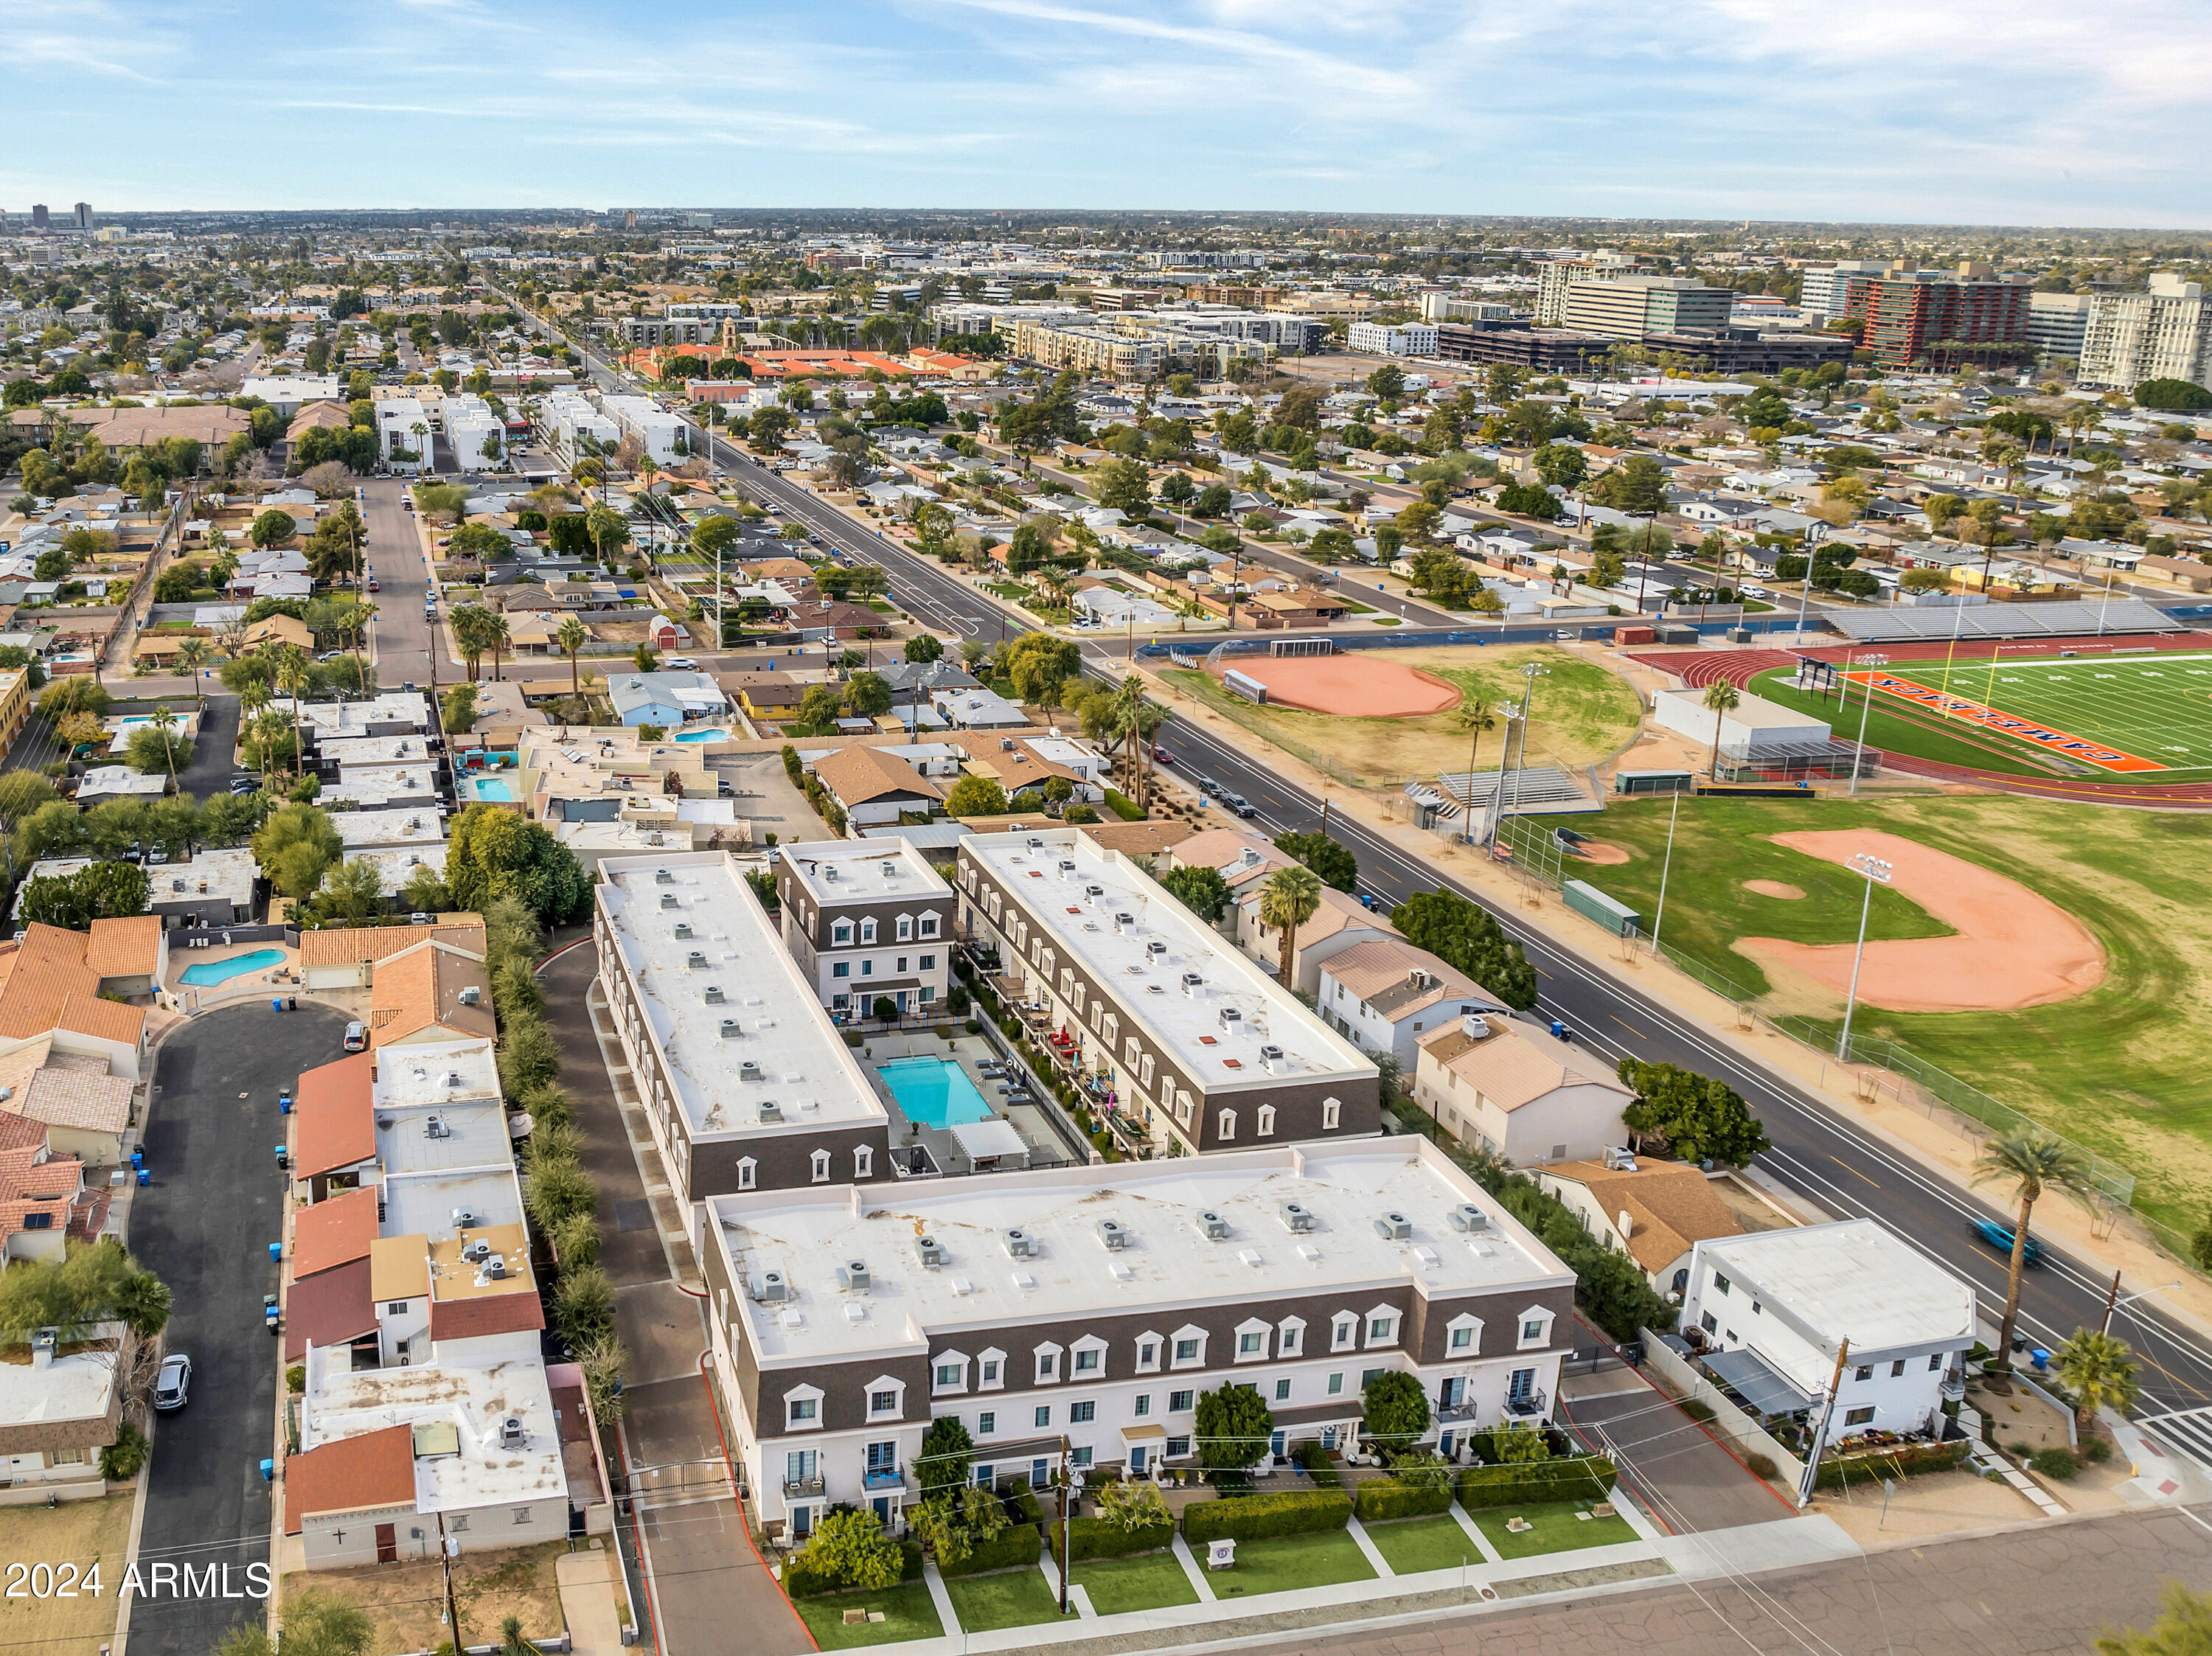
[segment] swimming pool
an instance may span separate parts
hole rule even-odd
[[[218,986],[234,977],[264,970],[279,963],[285,958],[283,949],[270,949],[258,950],[222,961],[203,962],[186,968],[182,975],[182,983],[198,986]]]
[[[908,1058],[878,1065],[878,1071],[908,1120],[938,1129],[992,1119],[993,1112],[963,1067],[951,1060],[927,1058]]]
[[[480,801],[513,802],[514,798],[512,789],[505,780],[487,777],[479,777],[470,780],[469,790],[472,798]]]
[[[719,728],[708,728],[678,732],[673,738],[678,743],[693,743],[728,739],[729,731]]]

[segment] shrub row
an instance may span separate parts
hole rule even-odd
[[[793,1598],[818,1596],[848,1590],[845,1584],[808,1568],[803,1553],[793,1555],[784,1562],[782,1581],[787,1595]],[[922,1578],[923,1550],[920,1542],[909,1539],[901,1542],[902,1557],[901,1580],[910,1581]]]
[[[971,1541],[969,1556],[957,1564],[949,1566],[939,1561],[940,1572],[946,1576],[960,1576],[995,1570],[1036,1567],[1041,1549],[1041,1532],[1028,1523],[1012,1525],[989,1539]]]
[[[1002,1492],[1013,1501],[1022,1515],[1022,1521],[1028,1525],[1041,1526],[1044,1523],[1044,1514],[1040,1502],[1026,1477],[1018,1477],[1011,1481]]]
[[[1307,1472],[1317,1489],[1341,1489],[1342,1478],[1329,1453],[1317,1440],[1308,1440],[1296,1446],[1295,1455],[1297,1462]]]
[[[1131,1531],[1098,1519],[1078,1517],[1069,1525],[1073,1561],[1121,1556],[1168,1548],[1171,1544],[1176,1528],[1172,1519]],[[1049,1526],[1048,1538],[1054,1559],[1060,1557],[1060,1525],[1056,1521]]]
[[[1182,1524],[1186,1538],[1194,1545],[1224,1538],[1243,1541],[1345,1528],[1352,1513],[1352,1500],[1339,1492],[1262,1495],[1195,1504],[1185,1509]]]
[[[1611,1491],[1615,1477],[1614,1464],[1601,1456],[1503,1465],[1466,1468],[1459,1473],[1456,1488],[1461,1507],[1471,1511],[1510,1504],[1572,1499]]]
[[[1443,1513],[1448,1509],[1452,1501],[1452,1489],[1448,1483],[1429,1487],[1402,1483],[1394,1479],[1373,1479],[1358,1484],[1354,1497],[1355,1512],[1363,1523],[1401,1519]]]
[[[1966,1439],[1948,1442],[1916,1445],[1844,1459],[1824,1459],[1816,1474],[1815,1488],[1833,1489],[1891,1477],[1954,1468],[1967,1458],[1969,1445]]]

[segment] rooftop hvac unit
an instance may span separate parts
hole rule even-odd
[[[1063,880],[1072,880],[1076,871],[1077,864],[1073,859],[1060,859],[1057,865],[1059,873]]]
[[[690,940],[693,935],[693,931],[690,923],[678,922],[674,927],[673,937],[678,940]]]
[[[1469,1014],[1462,1018],[1462,1032],[1468,1040],[1479,1041],[1489,1038],[1493,1032],[1486,1020],[1480,1015]]]
[[[477,1217],[471,1210],[457,1208],[452,1210],[451,1216],[452,1222],[457,1232],[465,1231],[476,1227],[477,1223]]]
[[[1026,846],[1030,851],[1042,850],[1044,842],[1040,837],[1032,836],[1026,839]],[[1012,740],[1002,738],[1002,744],[1010,750],[1012,746]]]
[[[1270,1075],[1279,1073],[1286,1067],[1284,1049],[1276,1044],[1261,1046],[1260,1056],[1263,1066]]]
[[[1486,1215],[1480,1208],[1470,1204],[1462,1204],[1449,1210],[1447,1218],[1454,1229],[1467,1233],[1474,1233],[1486,1230],[1489,1223]]]
[[[720,1004],[725,1003],[725,993],[720,986],[710,985],[706,986],[703,994],[704,1003],[709,1004]]]
[[[444,1139],[452,1137],[451,1130],[447,1124],[438,1116],[434,1114],[427,1118],[425,1123],[425,1137],[431,1139]]]
[[[746,1084],[758,1084],[764,1079],[759,1063],[753,1061],[743,1061],[740,1066],[740,1083]]]
[[[1188,998],[1196,998],[1204,981],[1201,976],[1194,972],[1187,972],[1182,975],[1181,983],[1184,996]]]
[[[853,1259],[839,1265],[836,1271],[836,1277],[840,1287],[848,1292],[864,1294],[868,1291],[870,1285],[870,1274],[866,1261]]]
[[[737,1039],[741,1037],[742,1031],[741,1020],[726,1017],[720,1021],[720,1032],[721,1039]]]
[[[1103,1246],[1109,1251],[1121,1251],[1126,1247],[1128,1234],[1126,1229],[1118,1221],[1109,1218],[1097,1222],[1097,1231]]]
[[[1027,1233],[1018,1228],[1008,1228],[1002,1232],[1002,1239],[1009,1256],[1014,1258],[1035,1258],[1035,1244]]]
[[[1243,1018],[1241,1010],[1232,1005],[1226,1005],[1220,1009],[1218,1020],[1223,1029],[1231,1033],[1240,1033]]]
[[[1195,1225],[1200,1234],[1208,1240],[1226,1240],[1230,1234],[1230,1228],[1224,1217],[1213,1210],[1202,1210],[1195,1216]]]
[[[481,986],[471,985],[461,988],[458,996],[459,1004],[471,1006],[480,1004],[482,997]]]
[[[448,1071],[446,1077],[444,1085],[449,1089],[458,1089],[465,1084],[464,1078],[459,1071]]]
[[[770,1270],[763,1272],[755,1283],[755,1298],[762,1302],[781,1303],[789,1299],[789,1289],[785,1277],[781,1271]]]
[[[1135,924],[1134,915],[1127,913],[1116,913],[1114,917],[1114,926],[1116,932],[1125,934],[1133,930]]]
[[[655,884],[670,884],[673,883],[673,874],[668,868],[655,868],[653,878]]]
[[[675,893],[662,893],[659,901],[659,906],[662,910],[676,910],[680,907],[678,898]]]
[[[1278,1204],[1279,1214],[1287,1229],[1294,1233],[1310,1232],[1313,1228],[1314,1217],[1310,1210],[1297,1202],[1285,1201]]]
[[[835,883],[838,877],[838,870],[834,864],[823,868],[822,877],[826,883]]]
[[[186,882],[181,878],[172,879],[172,891],[180,893],[186,889]]]
[[[780,1105],[776,1101],[763,1101],[758,1107],[759,1119],[764,1124],[781,1123],[783,1117]]]
[[[661,846],[665,844],[665,834],[657,830],[651,833],[648,837],[648,843],[653,846]]]
[[[504,1279],[508,1274],[506,1262],[502,1255],[492,1254],[485,1261],[484,1271],[487,1277],[495,1281]]]
[[[507,1450],[517,1450],[522,1448],[527,1441],[523,1420],[519,1416],[509,1416],[503,1419],[501,1429],[500,1447]]]
[[[880,874],[888,880],[896,877],[896,864],[889,861],[884,861],[879,864]]]
[[[1377,1234],[1387,1240],[1400,1240],[1411,1239],[1411,1221],[1401,1212],[1390,1211],[1376,1217],[1373,1222]]]
[[[1146,943],[1146,954],[1149,958],[1155,960],[1164,957],[1168,953],[1168,946],[1164,941],[1152,940]]]
[[[692,950],[687,952],[686,961],[687,968],[703,968],[707,963],[707,958],[704,951]]]
[[[478,1238],[465,1243],[460,1250],[460,1259],[472,1264],[480,1263],[489,1258],[489,1243],[486,1239]]]
[[[1016,745],[1012,738],[1001,737],[1000,741],[1002,751],[1015,751]],[[1036,847],[1040,842],[1032,840],[1030,843],[1032,849]]]
[[[1626,1147],[1606,1146],[1602,1153],[1603,1165],[1608,1169],[1630,1172],[1637,1171],[1637,1162],[1632,1151]]]
[[[940,1243],[933,1237],[926,1234],[916,1237],[916,1252],[919,1261],[925,1267],[934,1269],[941,1266],[945,1259],[944,1251]]]

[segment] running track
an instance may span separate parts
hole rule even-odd
[[[2212,783],[2112,783],[2018,776],[1885,751],[1885,763],[1898,770],[1938,781],[2031,797],[2143,808],[2212,810]],[[1797,650],[1754,649],[1717,651],[1630,652],[1629,659],[1680,679],[1686,688],[1696,689],[1724,681],[1747,689],[1753,677],[1773,669],[1790,666],[1802,657],[1842,664],[1855,658],[1894,662],[1942,658],[1954,648],[1948,640],[1916,640],[1870,646],[1826,646]],[[2203,650],[2208,643],[2203,634],[2117,635],[2100,640],[2044,640],[2003,642],[2007,655],[2068,651],[2084,656],[2124,649]],[[1957,650],[1961,659],[1987,659],[1985,642],[1972,641]]]

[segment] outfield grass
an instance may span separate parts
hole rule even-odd
[[[1487,1562],[1479,1548],[1455,1519],[1448,1515],[1432,1515],[1414,1519],[1364,1525],[1367,1536],[1397,1574],[1402,1575]]]
[[[1619,1515],[1600,1519],[1579,1519],[1575,1515],[1590,1503],[1567,1501],[1487,1509],[1471,1514],[1478,1528],[1504,1560],[1607,1545],[1639,1539],[1634,1529]],[[1514,1533],[1506,1526],[1516,1515],[1534,1526],[1528,1532]]]
[[[1857,878],[1836,865],[1772,845],[1769,835],[1794,830],[1863,828],[1894,832],[2014,878],[2081,919],[2105,949],[2108,974],[2097,988],[2069,1000],[2013,1012],[1899,1013],[1862,1004],[1854,1034],[1887,1038],[2112,1160],[2138,1177],[2137,1207],[2185,1231],[2195,1228],[2212,1196],[2212,1086],[2201,1057],[2212,1034],[2212,915],[2197,898],[2212,850],[2212,819],[2196,813],[2130,811],[2007,796],[1970,796],[1854,804],[1836,800],[1682,799],[1662,925],[1662,941],[1754,993],[1766,988],[1763,974],[1729,944],[1742,936],[1771,936],[1811,943],[1850,943],[1856,935],[1861,890]],[[1616,802],[1591,833],[1631,852],[1628,864],[1581,868],[1578,877],[1650,915],[1656,906],[1671,802]],[[1878,891],[1869,934],[1887,938],[1938,934],[1934,920],[1891,892]],[[1748,878],[1777,879],[1811,893],[1804,901],[1778,901],[1744,889]]]
[[[1184,1569],[1171,1552],[1158,1552],[1129,1557],[1080,1561],[1074,1566],[1073,1582],[1085,1590],[1096,1611],[1102,1616],[1196,1604],[1200,1598]]]
[[[824,1650],[860,1647],[944,1636],[945,1629],[925,1583],[918,1580],[881,1591],[863,1591],[796,1598],[793,1601],[818,1647]],[[845,1624],[842,1617],[848,1609],[883,1612],[884,1620]]]
[[[962,1627],[971,1633],[1060,1620],[1058,1600],[1042,1570],[1032,1568],[945,1580],[946,1589]]]
[[[1346,1531],[1334,1530],[1322,1532],[1238,1543],[1233,1569],[1212,1573],[1211,1582],[1218,1600],[1375,1579],[1375,1572]]]

